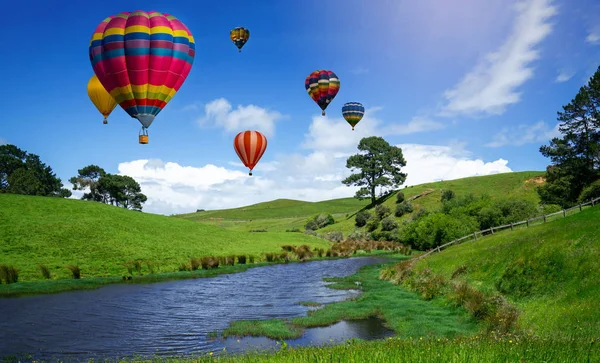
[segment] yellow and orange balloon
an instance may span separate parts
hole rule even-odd
[[[89,81],[87,86],[87,90],[89,98],[99,111],[104,117],[103,123],[105,124],[109,123],[107,119],[116,106],[117,104],[113,97],[108,93],[104,87],[100,82],[96,75],[93,75]]]

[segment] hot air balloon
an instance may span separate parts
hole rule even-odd
[[[132,118],[136,118],[142,125],[139,137],[139,144],[148,144],[147,128],[151,125],[155,117],[173,97],[182,85],[191,70],[195,54],[194,38],[188,28],[174,16],[154,11],[148,12],[139,11],[123,12],[105,19],[97,27],[92,37],[89,48],[89,55],[92,66],[100,82],[116,101]]]
[[[249,30],[243,27],[236,27],[230,31],[230,38],[236,46],[240,53],[242,48],[248,40],[250,35],[250,34]]]
[[[244,131],[237,134],[234,140],[234,148],[237,154],[244,165],[250,169],[249,175],[252,176],[252,171],[266,150],[267,144],[267,140],[264,135],[257,131],[251,131]]]
[[[89,81],[87,87],[88,96],[98,110],[104,117],[103,123],[105,124],[109,123],[107,119],[110,114],[117,104],[113,97],[108,93],[102,84],[101,84],[96,75],[93,75]]]
[[[335,73],[327,70],[316,70],[307,77],[305,81],[305,87],[309,95],[319,106],[322,110],[322,116],[325,116],[325,110],[330,103],[338,93],[340,86],[340,82]]]
[[[353,130],[357,123],[361,120],[363,116],[365,111],[364,107],[361,103],[355,102],[348,102],[343,105],[342,110],[342,114],[345,120],[351,125]]]

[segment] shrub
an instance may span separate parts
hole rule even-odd
[[[286,232],[301,232],[301,230],[297,228],[292,228],[294,229],[286,229]]]
[[[600,180],[597,180],[591,184],[587,187],[583,189],[578,199],[579,202],[582,203],[587,202],[593,199],[600,198]]]
[[[250,257],[249,255],[249,263],[251,264],[255,263],[255,256],[251,255]]]
[[[198,269],[201,265],[201,260],[197,258],[192,258],[190,261],[191,270],[194,271]]]
[[[248,232],[267,232],[267,229],[263,229],[265,228],[261,229],[253,229]]]
[[[400,203],[404,202],[405,198],[405,196],[403,192],[402,191],[398,191],[396,195],[396,203]]]
[[[305,230],[308,231],[314,231],[318,229],[319,227],[316,221],[317,220],[309,220],[305,225]]]
[[[202,269],[207,270],[212,267],[212,257],[202,257],[200,261],[200,262]]]
[[[363,210],[358,212],[355,217],[355,226],[358,227],[362,227],[366,225],[367,221],[371,218],[371,214],[367,211]]]
[[[398,226],[398,222],[392,217],[388,217],[384,219],[383,219],[381,223],[382,225],[381,229],[383,230],[381,231],[391,231],[397,228]]]
[[[236,258],[236,256],[235,255],[231,255],[226,257],[226,261],[225,265],[230,266],[234,266]]]
[[[339,231],[333,231],[328,233],[327,233],[325,237],[328,240],[334,242],[340,242],[343,240],[344,236],[343,237],[343,232]]]
[[[395,211],[395,215],[396,217],[400,217],[407,213],[411,213],[413,211],[413,207],[411,203],[407,201],[402,202],[396,206]]]
[[[51,272],[49,268],[45,265],[41,264],[38,264],[38,268],[39,268],[41,272],[43,277],[46,279],[51,279]]]
[[[358,229],[355,229],[354,231],[349,234],[348,233],[347,239],[351,241],[364,241],[368,239],[369,237],[369,233],[366,232]]]
[[[197,213],[202,212],[206,211],[204,210],[206,209],[197,209],[196,211]]]
[[[290,245],[284,245],[280,247],[283,249],[281,250],[289,252],[293,252],[295,251],[295,247]]]
[[[384,205],[380,204],[375,207],[375,212],[377,217],[381,220],[382,220],[391,214],[391,209],[388,207]]]
[[[9,284],[18,282],[18,270],[12,266],[2,265],[0,265],[0,282],[1,284],[3,279],[6,284]]]
[[[367,231],[372,232],[376,230],[379,226],[380,220],[377,218],[372,218],[367,222],[366,227]]]
[[[323,213],[324,214],[320,214],[315,218],[315,222],[316,222],[319,229],[329,225],[331,225],[335,223],[335,221],[332,215]]]
[[[246,257],[245,255],[242,255],[238,256],[238,264],[246,264]]]
[[[443,203],[447,201],[449,201],[455,198],[455,193],[451,190],[444,190],[442,193],[441,198],[441,202]]]
[[[65,267],[70,270],[72,274],[73,279],[80,279],[81,275],[81,273],[80,269],[78,265],[69,265]]]
[[[272,253],[265,253],[265,258],[267,262],[273,262],[274,260],[274,254]]]

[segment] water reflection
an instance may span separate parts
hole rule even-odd
[[[66,359],[70,356],[76,359],[109,358],[137,355],[169,355],[196,354],[220,350],[229,345],[229,341],[207,339],[208,333],[225,329],[231,321],[247,319],[291,318],[305,315],[310,308],[297,304],[301,301],[312,301],[323,304],[339,301],[358,295],[357,291],[328,289],[322,277],[339,277],[353,274],[362,266],[385,262],[384,258],[362,257],[357,258],[278,265],[250,269],[242,273],[190,280],[182,280],[141,285],[135,284],[113,285],[90,291],[77,291],[51,295],[0,299],[0,357],[28,353],[39,359]],[[358,322],[342,322],[333,327],[311,329],[298,342],[314,340],[320,341],[323,334],[334,334],[336,338],[355,337],[370,339],[360,334],[365,329],[357,329]]]

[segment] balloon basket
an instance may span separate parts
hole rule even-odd
[[[249,173],[249,176],[252,176],[253,175],[251,170]]]
[[[104,125],[108,124],[108,122],[106,118],[103,120],[103,124],[106,124]]]
[[[325,116],[326,115],[325,111],[322,111],[322,116]]]
[[[148,144],[148,136],[147,129],[143,128],[141,129],[139,136],[139,144]]]

